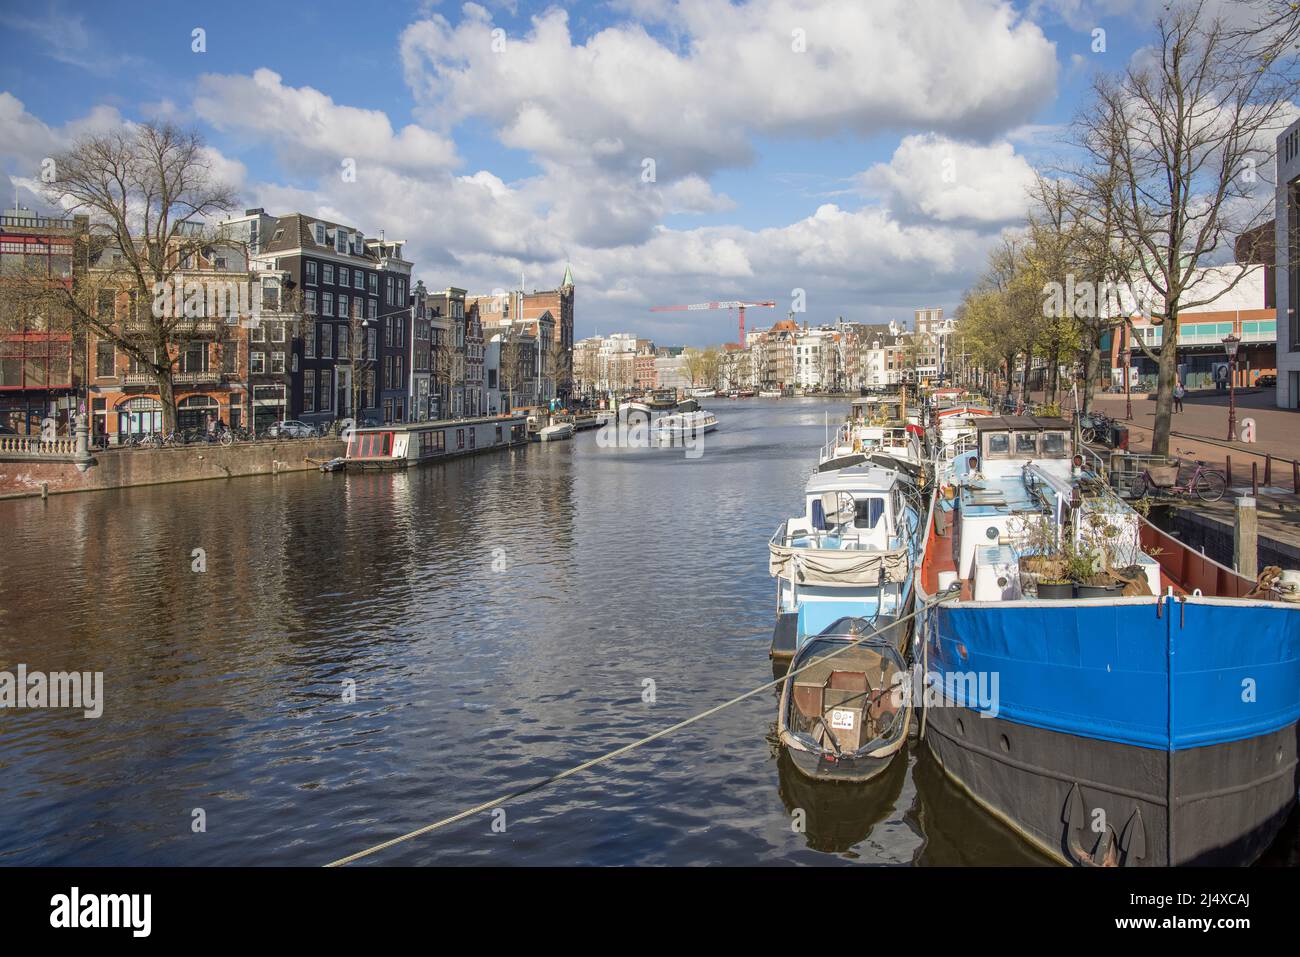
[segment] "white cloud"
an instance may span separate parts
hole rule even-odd
[[[319,172],[328,167],[337,173],[344,158],[409,171],[423,171],[451,167],[458,161],[453,140],[412,123],[395,133],[386,113],[337,104],[331,97],[311,87],[284,86],[280,75],[263,67],[250,76],[206,74],[200,77],[193,106],[199,116],[221,131],[237,131],[269,139],[279,147],[280,162],[291,170]]]
[[[494,23],[484,8],[467,3],[457,25],[437,13],[406,28],[400,48],[407,79],[421,104],[426,122],[448,128],[468,117],[484,117],[496,125],[503,143],[551,159],[579,163],[585,143],[619,144],[588,161],[632,175],[645,156],[657,160],[661,181],[747,163],[753,135],[821,136],[844,132],[869,135],[896,126],[918,125],[962,135],[983,136],[1023,122],[1055,92],[1056,51],[1034,24],[1019,19],[1011,5],[995,0],[872,0],[754,0],[734,6],[722,0],[677,5],[670,14],[683,39],[678,52],[632,21],[609,27],[576,44],[565,11],[553,8],[534,18],[527,34],[493,38]],[[796,31],[802,31],[806,49],[796,52]]]
[[[962,222],[993,225],[1008,223],[1024,217],[1028,204],[1028,192],[1034,181],[1034,170],[1008,141],[986,146],[959,142],[934,134],[905,136],[888,163],[876,164],[860,176],[863,186],[884,196],[891,209],[903,219],[922,219],[945,223]]]

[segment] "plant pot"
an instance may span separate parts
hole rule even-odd
[[[1123,589],[1123,585],[1111,585],[1079,584],[1076,588],[1076,598],[1095,598],[1116,597],[1120,595]]]
[[[1063,581],[1045,581],[1040,579],[1037,584],[1038,599],[1055,600],[1073,598],[1075,586],[1073,582]]]

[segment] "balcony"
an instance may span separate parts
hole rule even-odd
[[[176,384],[216,384],[221,382],[221,373],[214,371],[206,371],[204,372],[178,372],[173,375],[173,382]]]

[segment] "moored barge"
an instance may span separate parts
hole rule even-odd
[[[349,437],[344,465],[347,470],[403,469],[472,453],[527,444],[527,416],[517,415],[393,424],[353,429]]]
[[[1058,862],[1081,865],[1231,865],[1251,863],[1269,846],[1296,802],[1300,706],[1300,605],[1283,601],[1265,584],[1240,577],[1149,525],[1071,451],[1070,424],[1062,419],[980,416],[971,452],[953,456],[943,479],[949,492],[932,500],[917,601],[947,600],[923,610],[913,651],[926,673],[922,734],[939,764],[975,801]]]

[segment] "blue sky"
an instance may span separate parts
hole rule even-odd
[[[1150,37],[1143,13],[1115,0],[1066,0],[1013,6],[989,0],[854,3],[777,0],[542,4],[354,3],[324,1],[298,5],[229,3],[205,9],[161,2],[33,3],[0,12],[0,167],[28,205],[38,160],[84,131],[160,116],[200,129],[247,205],[344,217],[370,234],[404,235],[425,283],[486,289],[517,284],[549,288],[571,260],[579,283],[578,335],[626,329],[667,342],[721,342],[732,328],[727,317],[649,315],[648,306],[734,296],[776,298],[782,313],[796,288],[807,290],[807,320],[908,318],[913,307],[955,304],[993,238],[1016,219],[1015,192],[1028,167],[1050,160],[1096,69],[1119,69]],[[950,203],[926,171],[955,155],[962,197]],[[340,158],[358,152],[358,183],[345,187],[335,174]],[[1106,29],[1106,52],[1093,54],[1091,29]],[[656,183],[640,182],[645,157],[656,160]],[[193,29],[205,30],[206,53],[191,50]],[[494,30],[503,30],[504,49],[486,53]],[[805,51],[788,50],[796,30],[806,31]]]

